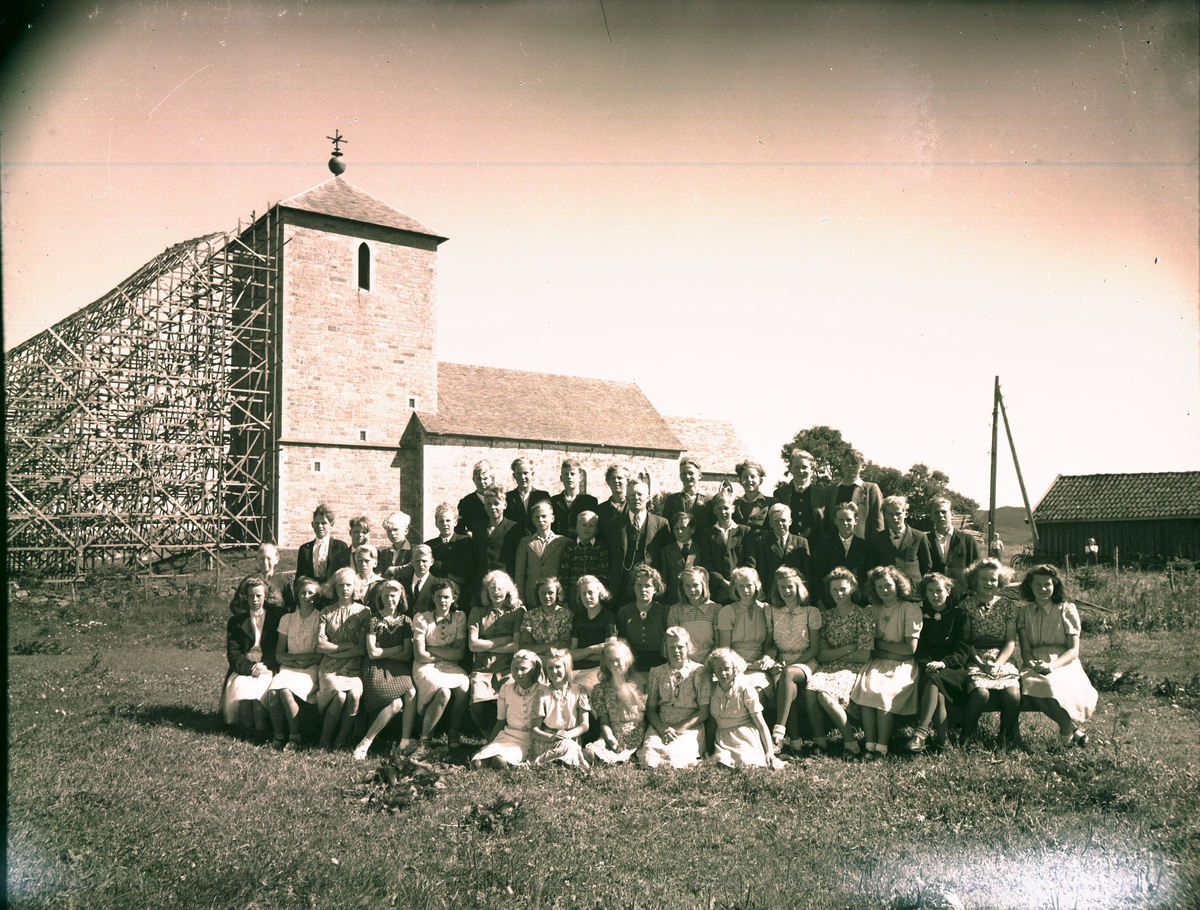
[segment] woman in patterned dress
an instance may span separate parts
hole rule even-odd
[[[545,662],[553,648],[569,648],[574,620],[574,616],[564,603],[562,587],[557,576],[543,576],[534,583],[535,603],[529,605],[514,638],[515,648],[533,650]]]
[[[402,717],[402,736],[399,747],[406,750],[410,744],[415,716],[415,686],[412,679],[412,626],[407,614],[406,598],[403,585],[397,580],[384,580],[375,587],[372,597],[372,612],[366,638],[366,658],[363,677],[364,691],[362,705],[364,714],[375,716],[366,734],[355,749],[354,759],[364,761],[374,738],[400,713]]]
[[[638,759],[649,768],[667,763],[674,768],[688,767],[699,763],[701,752],[701,736],[708,718],[711,698],[711,675],[705,666],[691,659],[694,652],[693,643],[688,631],[681,626],[671,626],[664,635],[668,662],[650,670],[647,697],[647,734]]]
[[[979,719],[989,704],[999,704],[1001,716],[1000,725],[1002,738],[1012,745],[1020,745],[1019,725],[1021,692],[1019,671],[1011,659],[1017,645],[1017,603],[999,595],[1012,573],[996,558],[985,558],[972,564],[966,571],[966,580],[970,592],[960,605],[967,617],[968,669],[970,688],[962,720],[962,741],[965,746],[976,735]]]
[[[334,603],[322,611],[318,629],[317,649],[323,655],[318,674],[319,682],[317,706],[325,715],[319,746],[329,749],[340,717],[341,723],[334,745],[339,748],[346,744],[355,725],[362,692],[362,659],[365,652],[365,637],[370,615],[368,608],[357,600],[359,579],[353,569],[347,567],[337,570],[333,578]]]
[[[1062,581],[1053,565],[1039,565],[1028,571],[1021,585],[1022,596],[1028,601],[1018,614],[1017,624],[1024,664],[1021,679],[1023,695],[1039,710],[1058,724],[1063,746],[1081,746],[1087,743],[1087,734],[1077,725],[1088,720],[1096,708],[1098,696],[1079,660],[1079,638],[1081,626],[1077,608],[1067,601]]]
[[[600,669],[600,682],[591,690],[590,703],[602,736],[585,747],[589,756],[607,764],[627,762],[643,744],[646,730],[646,704],[645,677],[633,670],[634,661],[632,652],[626,643],[620,640],[609,640],[603,646]]]
[[[816,745],[827,750],[826,719],[830,719],[842,734],[845,755],[858,756],[861,751],[849,722],[850,695],[861,669],[870,659],[875,637],[875,624],[869,609],[857,606],[853,599],[858,587],[856,576],[846,567],[836,567],[826,576],[824,584],[832,607],[823,611],[818,658],[820,669],[810,678],[806,689],[805,702]]]
[[[808,604],[809,594],[798,572],[791,567],[781,566],[775,572],[771,597],[772,633],[779,665],[776,688],[777,702],[777,721],[771,732],[777,751],[787,736],[791,750],[798,751],[802,745],[795,720],[791,720],[791,709],[800,690],[815,671],[816,660],[820,645],[821,610]]]
[[[860,706],[866,743],[865,759],[888,755],[894,715],[913,713],[917,707],[917,667],[914,656],[922,624],[922,614],[919,606],[911,600],[911,584],[906,575],[894,566],[880,566],[870,571],[867,581],[876,631],[872,658],[861,671],[850,696],[852,702]]]
[[[448,704],[450,708],[450,728],[447,743],[452,749],[460,744],[459,736],[466,717],[470,678],[460,664],[467,652],[467,615],[455,608],[458,595],[457,585],[447,580],[439,579],[430,583],[430,599],[433,609],[416,615],[413,623],[414,677],[417,690],[417,710],[424,713],[421,742],[424,747],[432,742],[433,733]]]

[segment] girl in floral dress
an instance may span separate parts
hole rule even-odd
[[[638,759],[649,768],[666,763],[675,768],[689,767],[700,762],[701,738],[705,723],[708,719],[711,696],[711,675],[706,666],[693,660],[693,644],[687,630],[680,626],[672,626],[664,634],[668,662],[650,670],[647,698],[647,734]]]
[[[680,626],[687,630],[693,648],[691,659],[699,664],[703,664],[716,643],[715,632],[715,622],[721,607],[711,599],[708,570],[700,566],[692,566],[683,570],[679,578],[679,589],[682,596],[681,602],[671,606],[668,611],[667,621],[669,626]]]
[[[428,746],[432,741],[433,733],[448,705],[450,709],[450,729],[448,735],[448,745],[452,748],[459,746],[459,736],[466,717],[470,678],[460,664],[466,654],[467,640],[466,615],[456,608],[458,589],[451,581],[440,579],[430,583],[430,599],[433,609],[417,615],[413,622],[414,678],[417,689],[417,709],[424,713],[422,732],[422,746]]]
[[[882,566],[871,570],[867,580],[875,631],[872,658],[861,671],[850,696],[852,702],[860,706],[866,742],[865,758],[870,759],[888,754],[894,715],[913,713],[917,706],[917,667],[914,656],[922,624],[922,614],[919,605],[911,601],[911,584],[906,575],[894,566]]]
[[[356,760],[364,760],[374,739],[402,711],[402,737],[399,748],[404,749],[410,746],[415,715],[415,686],[412,679],[412,624],[406,613],[406,601],[403,586],[398,580],[384,580],[375,587],[372,598],[373,614],[370,618],[366,640],[366,660],[364,668],[363,712],[376,716],[353,754]]]
[[[318,629],[317,649],[323,655],[318,674],[319,683],[317,707],[326,714],[319,743],[321,748],[329,748],[340,719],[335,746],[340,748],[346,744],[355,724],[362,693],[362,659],[365,653],[365,639],[370,613],[366,606],[355,599],[359,590],[357,574],[349,567],[337,570],[333,579],[334,603],[322,611]]]
[[[999,595],[1012,573],[996,558],[985,558],[972,564],[966,571],[966,580],[970,593],[960,605],[967,617],[968,669],[970,688],[962,720],[962,740],[965,745],[976,735],[979,719],[990,704],[999,703],[1001,736],[1011,745],[1019,745],[1020,689],[1020,673],[1011,659],[1017,645],[1016,617],[1019,607],[1015,602]]]
[[[611,640],[604,644],[601,660],[600,681],[591,692],[589,701],[602,736],[585,747],[589,756],[607,764],[627,762],[643,744],[646,730],[646,702],[645,677],[633,670],[633,654],[627,644],[620,640]]]
[[[858,606],[853,599],[858,586],[854,573],[844,567],[837,567],[826,576],[825,585],[828,597],[833,606],[823,611],[818,656],[821,668],[809,679],[805,695],[805,703],[817,747],[828,749],[828,741],[825,734],[827,718],[832,721],[843,736],[844,754],[857,757],[861,751],[850,725],[847,711],[850,705],[850,695],[862,667],[870,660],[875,638],[875,623],[869,610]]]
[[[772,587],[772,634],[779,664],[776,688],[777,702],[777,722],[771,732],[777,750],[781,747],[790,729],[789,746],[797,752],[802,745],[795,722],[790,718],[792,706],[800,690],[815,671],[816,659],[819,649],[822,618],[819,608],[807,604],[810,596],[796,569],[784,566],[776,570]]]
[[[536,581],[533,587],[535,602],[528,607],[515,636],[515,644],[518,649],[533,650],[545,662],[551,650],[555,648],[567,648],[570,644],[574,618],[570,610],[565,606],[562,587],[557,576],[543,576]]]
[[[1079,660],[1080,621],[1076,607],[1067,601],[1062,581],[1053,565],[1038,565],[1027,573],[1021,585],[1022,596],[1028,601],[1018,614],[1017,624],[1025,666],[1021,678],[1022,693],[1036,708],[1058,724],[1063,746],[1081,746],[1086,744],[1088,735],[1077,725],[1088,720],[1095,710],[1098,696]]]
[[[532,731],[532,746],[531,755],[534,764],[541,765],[556,761],[571,766],[586,769],[590,766],[578,740],[589,730],[590,699],[587,692],[579,685],[571,682],[572,662],[570,650],[553,648],[545,662],[545,673],[548,685],[542,688],[538,711],[538,724]]]
[[[717,726],[714,757],[718,763],[730,767],[753,766],[774,768],[781,765],[774,756],[770,733],[764,720],[757,690],[745,674],[746,662],[741,655],[729,648],[719,647],[710,654],[707,665],[716,682],[711,692],[710,713]]]

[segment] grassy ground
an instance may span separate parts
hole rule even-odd
[[[10,906],[97,907],[578,907],[817,908],[933,906],[936,892],[954,890],[968,907],[1196,907],[1200,841],[1197,732],[1200,691],[1184,686],[1200,669],[1196,630],[1100,632],[1085,639],[1085,663],[1139,676],[1102,694],[1088,749],[1071,755],[1057,751],[1050,721],[1027,713],[1023,721],[1031,755],[951,752],[866,766],[813,757],[776,773],[703,768],[672,773],[618,767],[583,775],[567,771],[469,772],[442,766],[444,787],[397,813],[381,811],[364,781],[384,756],[356,765],[347,753],[278,754],[224,735],[214,709],[223,672],[223,592],[177,588],[162,598],[116,581],[84,593],[42,588],[10,601],[8,892]],[[475,810],[500,800],[519,804],[509,819],[489,831],[490,812]],[[1176,682],[1168,698],[1154,693],[1166,677]]]

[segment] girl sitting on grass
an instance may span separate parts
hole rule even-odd
[[[600,681],[591,692],[589,702],[600,728],[601,737],[588,745],[585,751],[593,758],[607,764],[627,762],[643,744],[646,731],[646,696],[643,677],[633,671],[634,657],[627,644],[620,640],[609,640],[603,646],[600,670]]]
[[[825,577],[825,588],[832,607],[823,611],[818,656],[820,668],[808,681],[805,696],[805,702],[816,745],[822,749],[829,749],[825,733],[827,719],[831,720],[842,735],[845,756],[860,756],[861,750],[849,722],[850,695],[861,669],[870,659],[874,644],[875,625],[869,610],[856,605],[853,598],[858,586],[855,574],[845,567],[836,567]]]
[[[1062,744],[1067,747],[1087,745],[1087,734],[1077,725],[1091,718],[1097,704],[1098,696],[1079,660],[1079,640],[1081,625],[1076,607],[1066,600],[1065,589],[1056,568],[1049,565],[1039,565],[1029,570],[1021,584],[1021,593],[1027,602],[1017,615],[1017,625],[1024,662],[1021,678],[1022,692],[1036,708],[1058,724]]]
[[[284,614],[280,619],[276,655],[280,666],[273,679],[267,695],[267,704],[277,746],[285,751],[296,751],[302,743],[299,722],[299,703],[315,700],[318,684],[317,674],[322,655],[317,651],[320,617],[320,584],[316,580],[302,576],[294,582],[292,598],[298,606],[296,612]]]
[[[704,663],[716,643],[715,623],[721,607],[711,599],[708,570],[699,566],[692,566],[683,570],[679,577],[679,587],[682,601],[669,607],[667,619],[669,626],[679,626],[687,630],[692,647],[691,659],[700,664]]]
[[[471,758],[472,768],[479,769],[488,760],[497,771],[524,763],[529,755],[532,743],[532,730],[538,722],[540,701],[543,687],[540,683],[543,672],[542,660],[535,652],[520,649],[512,655],[511,676],[503,685],[497,699],[497,720],[491,732],[490,742]]]
[[[668,663],[651,669],[648,685],[646,714],[648,723],[647,734],[638,759],[648,767],[657,767],[665,762],[674,768],[690,767],[700,761],[704,724],[708,720],[711,697],[711,675],[706,666],[692,659],[693,643],[687,629],[681,626],[672,626],[665,632],[665,647]]]
[[[764,720],[757,690],[745,674],[746,661],[739,653],[727,647],[718,647],[710,655],[706,664],[716,683],[711,692],[710,711],[717,728],[714,757],[717,762],[727,767],[753,766],[774,768],[782,766],[774,756],[771,736]]]
[[[534,764],[543,765],[555,761],[571,766],[586,769],[590,767],[578,740],[589,730],[590,701],[586,690],[571,682],[572,662],[570,650],[555,648],[550,651],[544,665],[548,685],[541,690],[538,711],[538,724],[532,731],[532,756]]]
[[[318,627],[317,649],[323,655],[318,674],[319,682],[317,706],[325,715],[319,744],[321,748],[342,747],[346,745],[356,720],[363,689],[361,674],[362,659],[365,653],[365,640],[370,613],[367,607],[355,599],[359,596],[359,579],[353,568],[338,569],[333,578],[334,603],[322,611]],[[335,729],[338,737],[333,741]]]
[[[980,717],[990,704],[999,704],[1001,736],[1009,745],[1020,745],[1019,727],[1021,691],[1019,671],[1011,660],[1017,645],[1016,603],[1001,596],[1000,591],[1010,579],[1011,573],[997,558],[985,558],[974,563],[965,572],[970,593],[960,605],[968,618],[968,670],[971,688],[963,714],[962,725],[962,741],[965,746],[975,737]]]
[[[808,680],[815,671],[817,654],[819,650],[822,618],[819,608],[808,604],[808,592],[798,572],[793,568],[782,566],[776,570],[772,587],[772,619],[773,641],[778,653],[777,710],[777,721],[772,731],[775,748],[779,749],[787,737],[792,751],[799,751],[802,743],[799,737],[796,722],[790,719],[792,706],[801,688],[806,688]]]
[[[449,747],[454,748],[460,744],[459,736],[466,718],[470,678],[460,665],[466,653],[467,645],[466,615],[455,607],[458,595],[457,587],[449,580],[439,579],[430,583],[430,598],[432,610],[418,614],[413,623],[414,679],[417,689],[417,709],[424,714],[421,740],[422,746],[428,747],[432,743],[433,733],[449,704],[450,708],[450,727],[447,740]]]
[[[951,606],[950,599],[955,584],[951,579],[938,573],[927,573],[916,588],[922,601],[923,621],[915,658],[921,670],[919,685],[919,720],[914,735],[907,745],[907,750],[916,754],[925,750],[927,738],[933,737],[936,748],[945,746],[947,739],[947,704],[963,706],[967,700],[969,676],[967,672],[966,617],[957,607]]]
[[[277,631],[280,618],[279,612],[266,610],[267,583],[257,575],[243,579],[235,599],[237,610],[227,621],[227,651],[228,671],[222,697],[222,712],[227,724],[234,726],[240,737],[252,741],[262,741],[268,737],[269,725],[264,700],[273,679]]]
[[[850,696],[851,701],[860,706],[866,740],[866,759],[888,755],[894,714],[913,714],[917,705],[917,666],[913,657],[922,625],[921,608],[910,600],[911,584],[906,575],[894,566],[879,566],[869,573],[867,583],[875,629],[872,658],[860,672]]]
[[[415,715],[415,686],[412,679],[412,624],[406,613],[406,600],[403,585],[398,581],[390,579],[378,582],[372,594],[372,612],[366,637],[366,658],[363,677],[364,692],[362,706],[367,715],[375,715],[366,734],[355,749],[354,759],[364,761],[375,738],[402,711],[402,737],[399,748],[406,749],[410,746]]]

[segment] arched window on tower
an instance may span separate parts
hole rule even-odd
[[[358,285],[361,289],[370,291],[371,286],[371,253],[370,248],[366,242],[360,244],[358,251]]]

